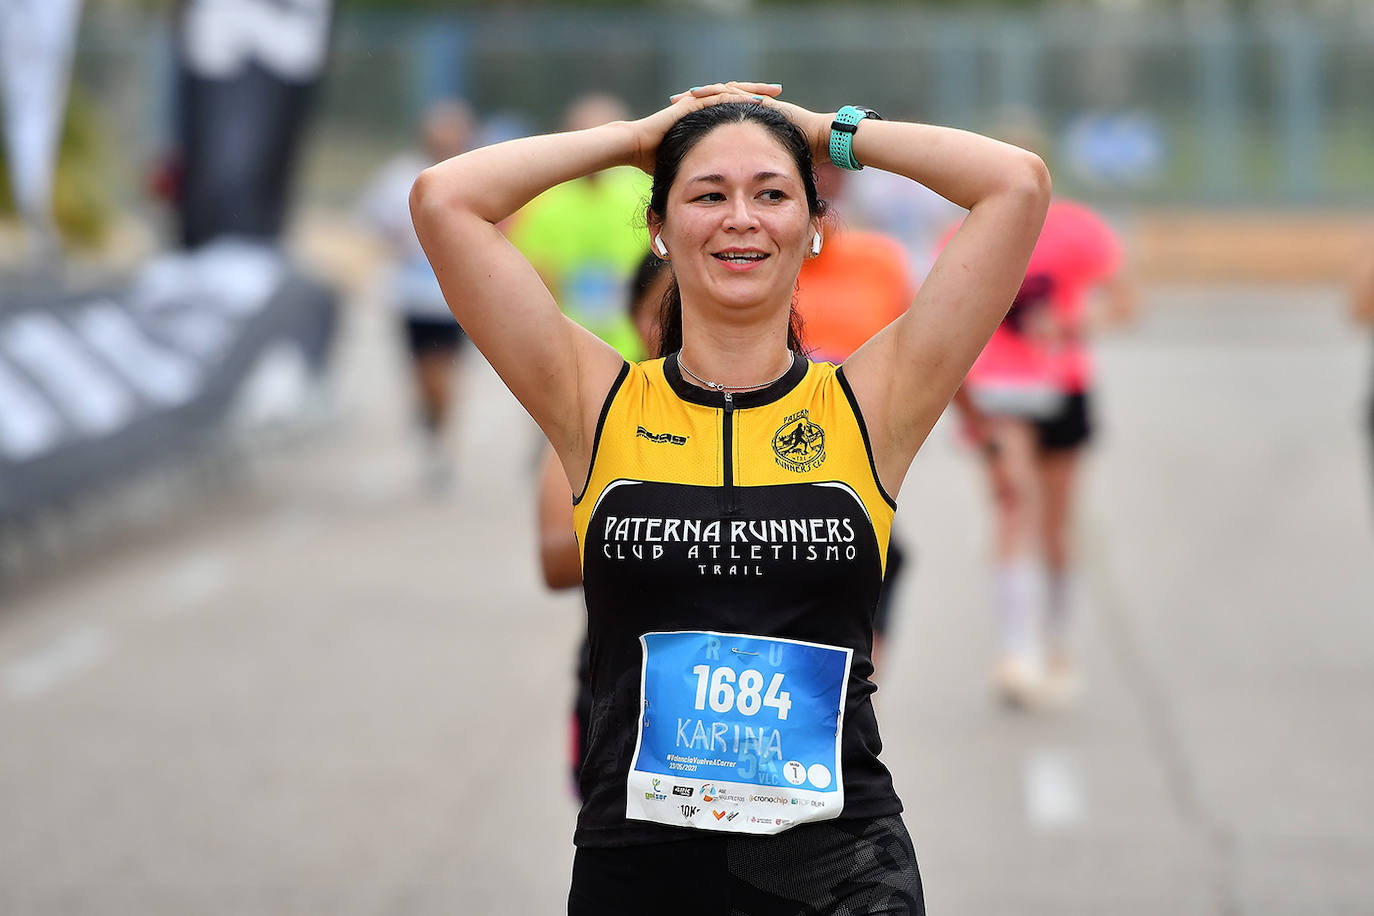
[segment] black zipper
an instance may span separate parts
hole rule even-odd
[[[722,415],[723,471],[724,490],[723,513],[728,516],[736,514],[737,508],[735,494],[733,462],[733,419],[734,405],[731,392],[723,391],[724,406]]]

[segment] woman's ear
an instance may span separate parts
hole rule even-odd
[[[645,220],[648,233],[648,238],[651,249],[658,253],[656,242],[660,235],[663,229],[663,221],[650,209],[646,207],[645,216]]]

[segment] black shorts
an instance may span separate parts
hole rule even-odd
[[[404,320],[408,347],[411,355],[420,356],[430,352],[449,354],[456,352],[466,338],[461,326],[451,318],[419,318],[407,316]]]
[[[645,916],[790,916],[841,912],[855,916],[924,914],[923,890],[911,840],[898,814],[874,819],[839,819],[798,826],[774,836],[708,834],[676,842],[613,848],[580,847],[576,852],[568,908],[569,916]]]
[[[1039,447],[1045,451],[1068,450],[1083,446],[1090,440],[1092,432],[1089,397],[1086,391],[1066,396],[1055,414],[1045,419],[1034,421]]]

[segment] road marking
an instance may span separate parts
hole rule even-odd
[[[1080,769],[1069,753],[1057,750],[1041,750],[1033,753],[1025,762],[1024,779],[1027,818],[1033,828],[1045,830],[1055,830],[1073,826],[1083,820],[1086,809]]]
[[[10,697],[24,699],[32,698],[56,687],[86,670],[110,653],[111,645],[103,630],[87,625],[72,630],[25,658],[4,669],[4,683]]]

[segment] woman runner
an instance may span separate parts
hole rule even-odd
[[[925,911],[913,849],[885,766],[871,700],[871,614],[878,597],[896,492],[915,454],[1016,293],[1048,204],[1049,175],[1037,156],[993,140],[953,129],[882,120],[866,108],[819,114],[778,99],[779,85],[734,82],[693,88],[647,118],[484,147],[425,170],[411,193],[416,228],[458,320],[547,436],[573,488],[588,616],[593,701],[569,913],[920,913]],[[822,248],[822,214],[810,163],[818,154],[849,168],[876,166],[919,181],[971,211],[908,310],[837,367],[806,361],[790,318],[799,265]],[[651,245],[675,273],[665,304],[662,346],[669,356],[632,365],[563,315],[532,269],[494,225],[552,185],[619,164],[635,164],[655,178],[646,215]]]

